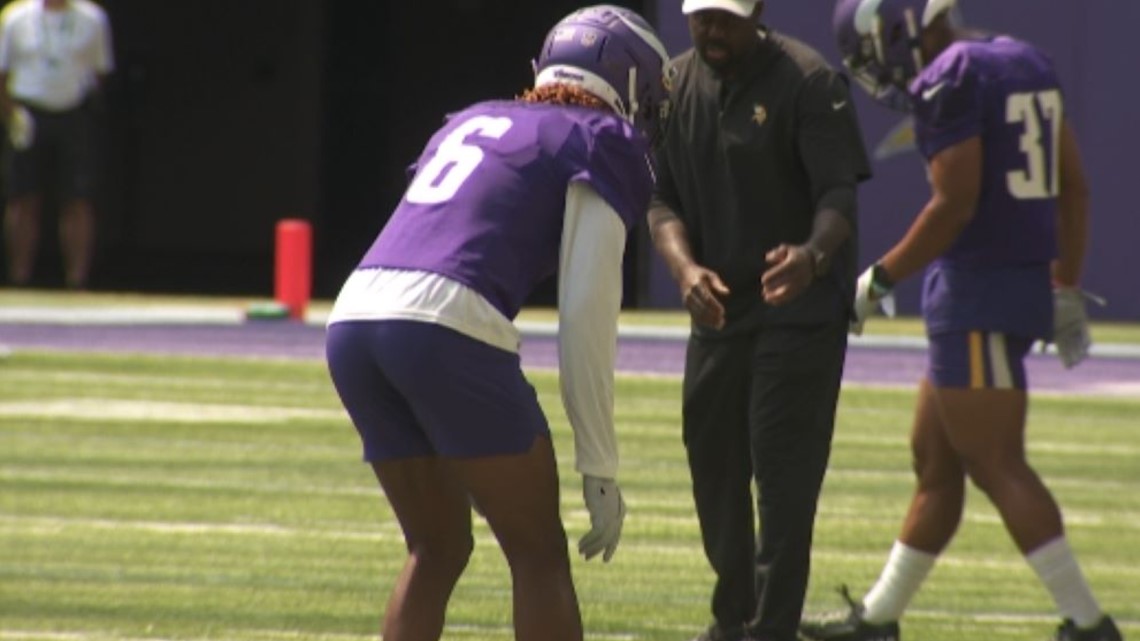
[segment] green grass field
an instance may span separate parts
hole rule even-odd
[[[357,437],[343,416],[321,363],[18,352],[0,363],[0,640],[97,641],[184,639],[250,641],[375,639],[384,599],[404,555],[400,532],[367,467],[359,462]],[[679,380],[620,378],[617,405],[623,456],[622,481],[630,509],[623,541],[611,565],[573,561],[588,639],[687,640],[707,623],[711,575],[702,556],[678,431]],[[1100,598],[1130,636],[1140,638],[1140,399],[1049,397],[1033,402],[1030,454],[1066,510],[1070,537]],[[874,579],[893,539],[911,488],[906,442],[913,392],[849,388],[843,394],[834,454],[819,517],[809,610],[829,610],[839,604],[833,587],[847,581],[857,594]],[[1056,622],[1050,600],[1013,549],[993,509],[974,491],[960,536],[917,598],[903,626],[907,641],[1040,640],[1047,638]],[[476,553],[453,598],[445,639],[511,640],[508,571],[484,523],[476,521]],[[532,376],[552,420],[564,476],[563,511],[572,540],[583,534],[588,522],[572,467],[572,443],[553,375],[535,371]]]

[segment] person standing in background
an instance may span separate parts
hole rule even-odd
[[[871,96],[884,105],[913,113],[917,145],[927,165],[931,195],[903,237],[864,271],[856,286],[854,333],[899,283],[925,269],[922,310],[928,343],[928,366],[919,387],[910,440],[916,484],[902,527],[876,583],[857,601],[843,588],[847,612],[804,620],[800,633],[812,641],[900,641],[899,621],[956,532],[964,514],[967,478],[988,496],[1020,553],[1050,595],[1062,617],[1054,641],[1122,641],[1120,631],[1095,598],[1067,539],[1060,506],[1025,456],[1029,387],[1024,360],[1036,340],[1053,341],[1065,368],[1075,367],[1087,357],[1091,342],[1080,281],[1088,236],[1088,190],[1075,134],[1066,115],[1064,94],[1052,60],[1038,48],[1019,39],[966,28],[955,18],[955,0],[837,0],[832,24],[846,66]]]
[[[98,173],[95,94],[113,67],[110,23],[103,8],[88,0],[16,0],[0,11],[0,115],[7,129],[6,159],[7,197],[4,226],[9,284],[24,287],[32,280],[41,232],[41,215],[45,194],[52,191],[60,207],[59,234],[66,287],[76,290],[88,287],[95,245],[96,223],[94,201]]]
[[[678,70],[669,125],[657,156],[658,184],[648,217],[654,245],[671,271],[692,321],[683,382],[682,431],[705,552],[716,577],[711,603],[713,624],[697,638],[703,641],[795,641],[807,586],[816,506],[828,461],[847,343],[854,279],[857,184],[870,176],[869,164],[845,79],[804,43],[758,24],[764,3],[753,0],[686,0],[683,5],[694,47],[674,60]]]

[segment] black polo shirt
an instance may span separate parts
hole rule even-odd
[[[851,189],[870,176],[869,164],[845,77],[832,70],[820,54],[798,40],[763,29],[761,42],[731,83],[725,82],[691,49],[674,59],[678,73],[674,84],[672,113],[656,159],[658,178],[654,205],[667,204],[683,220],[697,262],[717,272],[732,291],[726,303],[727,319],[725,330],[696,329],[702,335],[735,334],[764,325],[811,325],[833,322],[847,313],[853,290],[855,267],[855,234],[833,258],[830,274],[814,282],[799,298],[778,308],[763,303],[759,279],[767,267],[764,254],[781,243],[800,244],[808,239],[821,198],[836,189]],[[845,214],[857,230],[853,204]]]

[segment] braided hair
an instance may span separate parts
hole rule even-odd
[[[607,104],[593,94],[578,86],[563,83],[547,84],[537,88],[527,89],[518,99],[526,102],[585,107],[606,110],[612,110]]]

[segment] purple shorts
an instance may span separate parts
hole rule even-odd
[[[934,386],[946,388],[990,389],[1010,389],[1027,390],[1027,381],[1024,360],[1033,344],[1033,339],[995,332],[970,331],[941,333],[929,337],[928,378]]]
[[[383,320],[333,323],[327,330],[326,356],[333,383],[362,440],[364,461],[374,462],[432,456],[464,458],[520,454],[530,450],[537,436],[549,434],[549,427],[534,390],[522,372],[519,355],[489,345],[439,325],[417,321]]]

